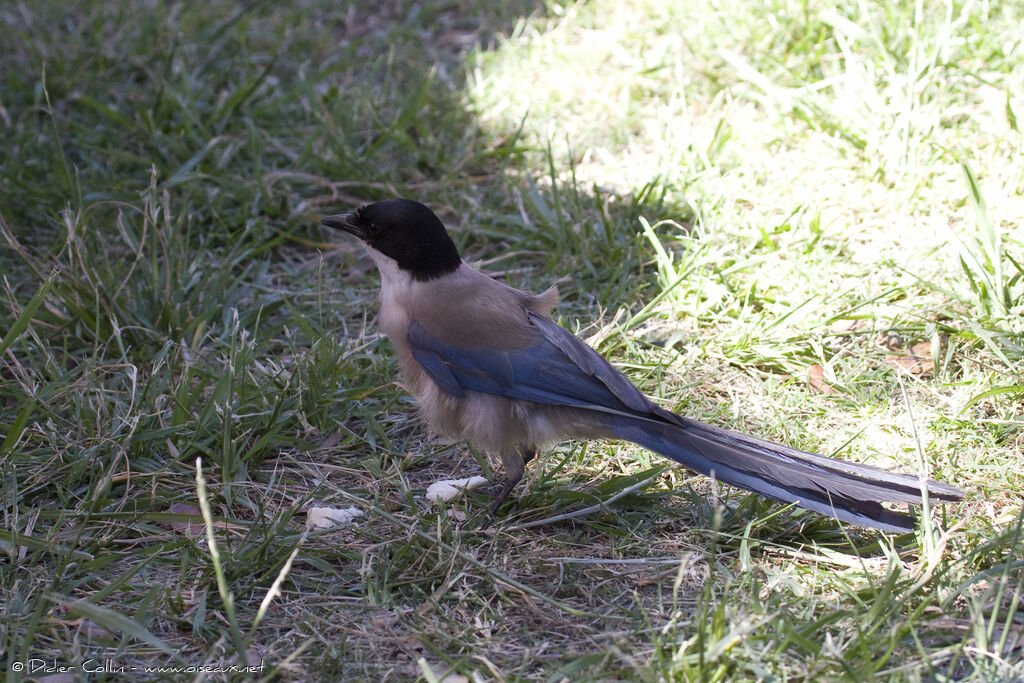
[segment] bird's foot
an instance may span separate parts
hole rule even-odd
[[[491,515],[495,515],[498,509],[506,500],[520,479],[506,476],[492,484],[488,489],[491,499],[488,508]]]
[[[487,487],[487,491],[491,498],[486,508],[479,511],[467,520],[464,527],[469,529],[486,530],[493,522],[498,509],[505,501],[518,482],[516,478],[504,477],[497,480]]]

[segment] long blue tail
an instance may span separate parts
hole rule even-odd
[[[702,423],[658,409],[659,420],[619,415],[604,419],[604,425],[619,438],[630,441],[722,482],[786,503],[790,503],[849,523],[894,532],[905,532],[914,529],[911,515],[882,506],[880,502],[922,504],[922,480],[916,476],[890,472],[876,467],[839,460],[809,453]],[[963,492],[955,487],[928,479],[924,485],[930,499],[938,501],[954,501],[963,497]]]

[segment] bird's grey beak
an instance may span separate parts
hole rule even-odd
[[[343,230],[359,238],[363,238],[363,229],[354,221],[355,215],[351,213],[339,214],[327,216],[322,219],[321,224],[328,227]]]

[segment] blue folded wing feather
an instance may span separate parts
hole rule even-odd
[[[561,326],[539,315],[528,313],[530,321],[549,343],[553,347],[557,348],[572,365],[598,383],[603,389],[611,392],[625,408],[641,413],[649,413],[654,406],[649,399],[603,357],[577,337]]]
[[[536,344],[522,349],[464,348],[445,343],[432,336],[418,322],[412,321],[407,332],[407,339],[414,357],[437,385],[448,394],[461,397],[469,390],[551,405],[573,406],[628,414],[648,414],[654,406],[634,386],[593,350],[565,329],[542,317],[530,313],[530,321],[538,332]]]

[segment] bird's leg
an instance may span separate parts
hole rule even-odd
[[[489,527],[497,510],[522,478],[526,464],[538,454],[535,448],[524,448],[513,449],[500,455],[506,475],[495,481],[489,488],[491,499],[486,511],[482,510],[467,521],[467,528],[477,527],[483,529]]]
[[[490,513],[493,515],[515,487],[521,480],[525,470],[525,465],[536,456],[537,452],[535,448],[516,448],[500,455],[506,475],[494,484],[491,491],[492,500],[489,506]]]

